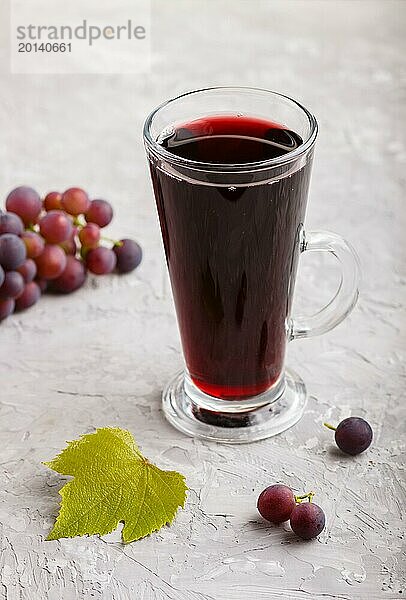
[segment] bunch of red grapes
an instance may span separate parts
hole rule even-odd
[[[22,186],[11,191],[6,200],[6,212],[0,212],[0,321],[16,311],[23,310],[35,304],[45,290],[58,293],[70,293],[81,287],[86,279],[88,271],[100,275],[113,272],[124,273],[132,271],[141,263],[142,251],[138,243],[127,238],[110,243],[110,247],[100,244],[103,239],[100,231],[112,221],[113,208],[107,201],[100,199],[90,200],[88,194],[81,188],[70,188],[63,193],[51,192],[42,200],[37,192],[30,187]]]

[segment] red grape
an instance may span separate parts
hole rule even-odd
[[[76,255],[77,247],[77,245],[74,237],[72,237],[59,245],[64,250],[67,255],[72,255],[72,256]]]
[[[26,283],[23,293],[16,299],[15,304],[15,310],[17,311],[26,309],[30,307],[36,303],[39,299],[41,295],[41,291],[39,287],[36,282],[33,281],[27,284]]]
[[[113,271],[115,267],[116,263],[116,256],[113,250],[107,248],[102,246],[98,246],[100,247],[90,250],[86,255],[86,264],[89,270],[94,273],[99,275],[103,274],[107,274]]]
[[[91,222],[97,224],[101,228],[107,226],[111,221],[113,217],[113,211],[112,207],[109,202],[101,199],[96,199],[91,201],[90,205],[85,215],[86,222]]]
[[[15,270],[23,263],[26,258],[26,249],[22,240],[14,234],[7,233],[0,236],[0,265],[6,270]]]
[[[35,281],[40,289],[41,292],[45,292],[47,290],[48,284],[49,283],[48,280],[39,278],[36,278]]]
[[[20,236],[25,245],[28,258],[35,258],[39,256],[43,251],[45,246],[45,242],[43,238],[37,233],[32,231],[26,231]]]
[[[32,188],[25,186],[20,186],[11,191],[7,197],[6,202],[6,209],[20,216],[25,225],[29,225],[36,222],[37,217],[40,213],[42,206],[41,200],[37,192]]]
[[[293,531],[300,537],[307,540],[317,537],[325,527],[325,515],[322,509],[317,505],[312,502],[304,502],[295,506],[290,516],[290,524]]]
[[[369,447],[372,441],[373,435],[372,429],[368,422],[359,417],[350,417],[341,421],[335,430],[335,440],[338,447],[344,452],[351,455],[356,455],[361,453]],[[329,426],[327,427],[334,429],[333,427]]]
[[[15,271],[6,272],[4,281],[0,288],[0,299],[5,300],[10,298],[14,299],[18,297],[22,294],[25,285],[24,280],[22,276],[19,272]]]
[[[5,272],[1,265],[0,266],[0,287],[3,283],[5,278]]]
[[[138,243],[129,239],[122,239],[113,249],[117,259],[116,267],[118,272],[125,273],[132,271],[139,265],[142,259],[142,250]]]
[[[63,193],[61,201],[62,208],[67,212],[72,215],[76,216],[80,214],[85,214],[90,206],[90,202],[89,198],[87,194],[82,188],[70,188]]]
[[[51,210],[41,219],[39,224],[40,228],[40,232],[47,242],[53,244],[58,244],[64,242],[69,239],[72,233],[72,222],[64,212],[60,210]]]
[[[80,288],[86,280],[86,269],[82,261],[72,256],[67,256],[67,264],[62,274],[57,278],[52,281],[51,286],[52,291],[63,293],[70,293]]]
[[[31,282],[35,278],[37,271],[36,263],[31,258],[27,258],[24,262],[17,270],[22,276],[24,280],[25,284]]]
[[[60,276],[66,267],[67,259],[65,252],[57,245],[46,245],[42,254],[36,258],[37,272],[38,278],[49,279],[54,279]]]
[[[62,247],[66,254],[75,256],[77,251],[77,244],[76,239],[78,232],[78,227],[76,226],[72,226],[72,231],[70,236],[69,239],[59,245]]]
[[[100,239],[100,230],[99,226],[92,222],[90,222],[80,230],[79,235],[79,239],[81,243],[85,248],[92,249],[96,248],[98,246]]]
[[[295,506],[295,497],[293,491],[287,485],[277,484],[268,487],[262,491],[258,499],[257,506],[258,510],[263,518],[273,523],[278,524],[288,520]]]
[[[24,230],[24,225],[20,217],[16,214],[12,212],[8,212],[4,213],[0,213],[0,235],[7,233],[12,233],[16,235],[21,235]]]
[[[47,212],[53,210],[58,210],[62,208],[61,202],[62,196],[63,195],[58,192],[52,191],[47,194],[44,199],[43,204],[44,208]]]
[[[14,312],[15,304],[15,300],[13,299],[8,299],[6,300],[0,301],[0,321],[1,321],[6,318]]]

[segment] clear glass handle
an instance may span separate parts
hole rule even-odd
[[[299,316],[290,319],[288,328],[290,340],[309,337],[323,334],[331,330],[344,320],[354,307],[357,301],[359,293],[358,286],[360,269],[357,255],[354,249],[340,236],[334,233],[323,231],[311,231],[302,234],[301,251],[315,251],[328,252],[336,258],[341,266],[341,279],[336,293],[330,302],[318,312],[311,316]]]

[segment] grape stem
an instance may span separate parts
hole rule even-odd
[[[123,242],[116,240],[113,239],[105,236],[102,236],[99,238],[105,241],[111,242],[114,246],[119,247],[121,247],[123,244]]]
[[[335,427],[328,423],[324,422],[323,425],[329,429],[335,431],[336,431],[336,427]]]
[[[315,494],[315,492],[311,491],[309,493],[302,495],[295,496],[295,502],[299,504],[303,501],[303,500],[308,499],[309,502],[312,502],[312,499]]]

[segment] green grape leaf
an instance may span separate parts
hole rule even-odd
[[[72,475],[74,479],[66,483],[59,492],[62,498],[60,510],[54,526],[47,539],[54,540],[63,537],[109,533],[115,529],[120,521],[125,522],[121,537],[125,543],[132,542],[149,534],[172,522],[179,507],[185,504],[187,487],[183,476],[176,471],[164,471],[149,462],[141,453],[130,432],[119,428],[100,428],[94,433],[83,435],[77,440],[69,442],[66,448],[52,460],[43,464],[63,475]]]

